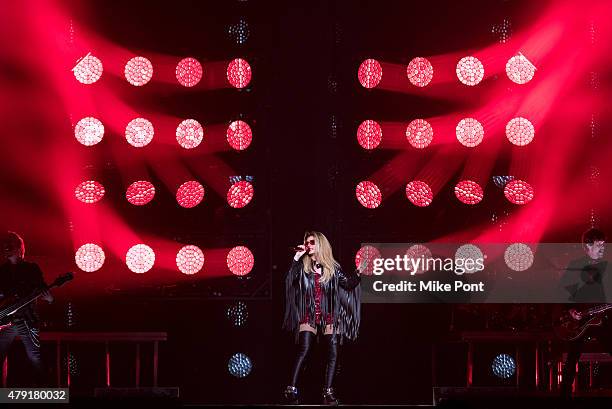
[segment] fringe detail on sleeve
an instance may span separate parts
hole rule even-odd
[[[315,321],[314,284],[314,274],[306,275],[302,269],[300,264],[294,264],[294,266],[287,274],[285,280],[285,311],[282,329],[289,331],[294,332],[296,344],[298,342],[300,321],[308,314],[308,324],[314,327],[316,326]]]
[[[335,289],[334,316],[335,327],[338,333],[351,340],[355,340],[359,333],[361,310],[361,289],[359,284],[353,290],[347,290],[338,284],[338,278],[335,274],[334,285]]]
[[[295,331],[298,327],[300,316],[300,311],[303,311],[303,302],[300,296],[301,291],[300,290],[301,280],[296,279],[296,271],[292,267],[288,272],[285,278],[285,311],[283,323],[283,329],[289,331]]]

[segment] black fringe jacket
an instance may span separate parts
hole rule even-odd
[[[355,273],[349,276],[344,273],[340,268],[336,268],[334,275],[327,283],[321,283],[321,311],[323,320],[330,314],[332,315],[334,332],[352,340],[357,338],[360,322],[360,276]],[[307,315],[311,326],[315,327],[315,273],[307,274],[304,270],[302,261],[293,261],[285,279],[286,303],[283,328],[289,331],[294,331],[297,339],[299,328],[299,324]]]

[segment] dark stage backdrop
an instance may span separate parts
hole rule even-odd
[[[254,82],[239,94],[225,90],[195,93],[179,98],[168,93],[127,95],[128,100],[152,110],[179,116],[194,115],[214,124],[241,115],[253,122],[254,143],[245,154],[221,153],[218,157],[244,175],[255,175],[255,201],[241,213],[228,209],[223,197],[214,196],[195,213],[177,213],[170,195],[152,210],[140,212],[118,207],[119,214],[130,218],[131,227],[150,234],[211,247],[230,247],[239,241],[250,245],[255,255],[254,284],[227,277],[210,279],[194,289],[186,286],[168,296],[115,283],[104,283],[117,291],[95,291],[96,283],[86,288],[76,286],[58,291],[58,303],[42,310],[50,329],[64,329],[67,303],[73,304],[76,330],[168,331],[168,341],[160,349],[160,386],[179,386],[185,401],[203,403],[271,403],[279,401],[293,356],[292,337],[280,331],[284,301],[283,278],[292,257],[289,247],[299,243],[305,230],[320,230],[327,235],[342,266],[353,269],[355,253],[363,242],[423,242],[489,223],[493,211],[503,212],[511,208],[504,200],[489,200],[476,210],[457,207],[451,194],[444,194],[428,209],[407,210],[405,197],[394,195],[378,213],[362,208],[355,199],[355,184],[391,159],[388,152],[363,153],[354,136],[358,124],[369,115],[391,121],[423,115],[432,117],[456,108],[452,103],[405,94],[367,93],[357,82],[357,68],[365,57],[404,64],[417,55],[433,55],[479,49],[497,41],[490,28],[509,17],[516,32],[533,22],[552,2],[490,0],[413,2],[409,1],[181,1],[129,1],[120,3],[97,1],[59,3],[78,23],[118,46],[141,54],[196,55],[214,61],[245,57],[253,68]],[[361,337],[343,348],[338,375],[339,398],[346,403],[431,403],[431,349],[449,335],[451,306],[434,304],[412,305],[367,305],[363,306]],[[29,254],[46,269],[49,280],[58,271],[74,268],[70,230],[57,230],[49,240],[22,212],[5,225],[31,238]],[[102,367],[95,364],[99,351],[75,350],[80,370],[73,378],[74,388],[86,393],[102,382]],[[439,363],[451,383],[462,384],[465,371],[464,351],[459,348]],[[543,241],[576,241],[588,221],[577,218],[543,236]],[[318,399],[323,373],[320,361],[312,358],[303,381],[306,397]],[[227,359],[236,352],[246,353],[253,361],[252,373],[242,380],[228,374]],[[2,195],[15,195],[22,203],[39,196],[13,180],[4,168]],[[250,38],[244,45],[235,45],[227,35],[227,25],[242,17],[249,22]],[[249,312],[246,325],[236,329],[227,318],[227,308],[238,299],[246,303]],[[117,351],[127,357],[114,365],[121,369],[113,381],[116,386],[129,385],[132,377],[130,351]],[[107,178],[120,187],[121,169],[111,163]],[[495,165],[503,170],[509,158],[503,158]],[[54,217],[62,217],[62,210],[50,209]],[[104,268],[126,269],[120,262]]]

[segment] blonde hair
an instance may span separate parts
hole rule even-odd
[[[327,283],[333,276],[337,267],[339,267],[339,263],[334,259],[332,249],[330,243],[323,233],[314,231],[307,231],[304,235],[304,243],[310,235],[315,238],[315,248],[317,263],[322,264],[323,272],[320,281],[322,283]],[[303,257],[302,261],[305,273],[313,273],[313,267],[309,257]]]

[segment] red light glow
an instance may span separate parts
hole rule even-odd
[[[381,204],[382,196],[381,192],[377,185],[370,181],[362,181],[357,185],[356,190],[356,197],[360,204],[365,207],[371,209],[377,208]]]
[[[370,120],[364,120],[359,126],[357,132],[357,139],[360,146],[364,148],[369,150],[374,149],[379,146],[382,139],[382,129],[380,125],[376,121]]]
[[[421,207],[425,207],[432,203],[433,197],[433,193],[431,189],[428,184],[422,181],[413,181],[407,184],[406,189],[406,195],[409,201],[415,205]]]

